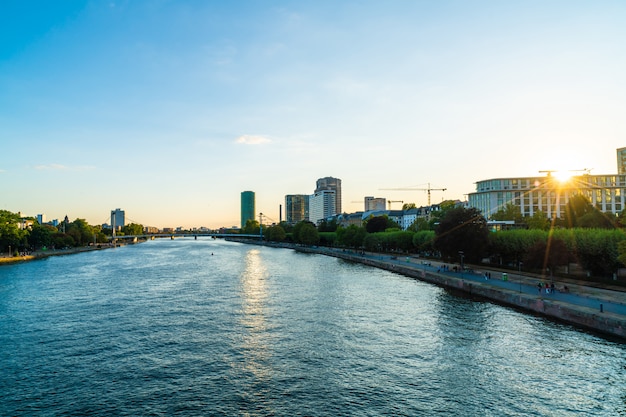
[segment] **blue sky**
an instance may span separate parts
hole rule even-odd
[[[256,191],[257,210],[277,222],[285,194],[311,194],[317,178],[331,176],[343,179],[343,211],[360,211],[364,195],[425,204],[428,196],[422,191],[386,191],[394,187],[447,188],[447,192],[433,192],[433,203],[445,199],[462,199],[475,188],[474,182],[490,178],[537,175],[539,170],[591,168],[594,175],[616,173],[615,149],[626,145],[626,1],[318,1],[314,2],[240,1],[6,1],[0,3],[0,208],[29,215],[44,213],[50,218],[84,218],[93,225],[108,222],[111,208],[123,208],[129,220],[157,227],[214,227],[239,225],[240,191]]]

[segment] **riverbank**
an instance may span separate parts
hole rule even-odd
[[[42,259],[53,256],[60,256],[92,251],[108,249],[113,247],[113,245],[105,244],[101,245],[63,249],[55,250],[57,249],[52,249],[44,251],[37,251],[30,253],[27,255],[8,257],[0,257],[0,265],[31,261],[39,259]]]
[[[490,269],[460,271],[444,267],[443,263],[416,258],[357,252],[348,250],[320,247],[312,247],[284,244],[266,244],[256,241],[236,240],[241,242],[292,249],[302,253],[322,254],[391,271],[445,288],[462,292],[474,297],[478,297],[528,312],[541,315],[586,329],[626,340],[626,292],[554,281],[556,290],[539,289],[538,284],[547,281],[531,276],[488,270]]]
[[[552,293],[537,289],[537,280],[526,277],[516,277],[515,281],[507,274],[501,275],[495,279],[484,279],[484,273],[489,271],[437,272],[438,266],[426,261],[421,265],[410,258],[402,260],[392,256],[369,256],[347,251],[295,246],[293,249],[300,252],[323,254],[388,270],[443,287],[463,292],[473,296],[482,297],[495,302],[546,316],[584,328],[606,334],[626,339],[626,294],[621,292],[569,285],[567,294],[560,296],[557,291]],[[608,306],[614,304],[615,308],[609,310]],[[557,284],[560,289],[564,287]]]

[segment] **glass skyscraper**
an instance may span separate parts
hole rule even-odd
[[[248,220],[255,220],[255,193],[252,191],[245,191],[241,193],[241,228],[244,228]]]

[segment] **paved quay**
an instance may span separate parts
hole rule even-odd
[[[362,263],[393,271],[441,286],[454,289],[543,315],[581,327],[626,339],[626,292],[613,289],[604,289],[558,281],[556,277],[551,281],[547,278],[542,279],[521,273],[509,272],[486,268],[461,271],[458,265],[451,265],[415,257],[382,255],[373,253],[364,253],[347,250],[321,247],[291,247],[298,251],[323,254]],[[546,291],[545,287],[539,290],[539,282],[545,284],[554,282],[556,291]]]

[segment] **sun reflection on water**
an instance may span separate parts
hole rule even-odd
[[[235,364],[242,378],[249,379],[249,383],[255,386],[257,390],[272,377],[271,355],[267,319],[267,301],[268,297],[267,286],[268,270],[258,249],[252,249],[246,252],[244,260],[244,269],[240,275],[241,305],[239,322],[242,330],[239,334],[242,360]]]

